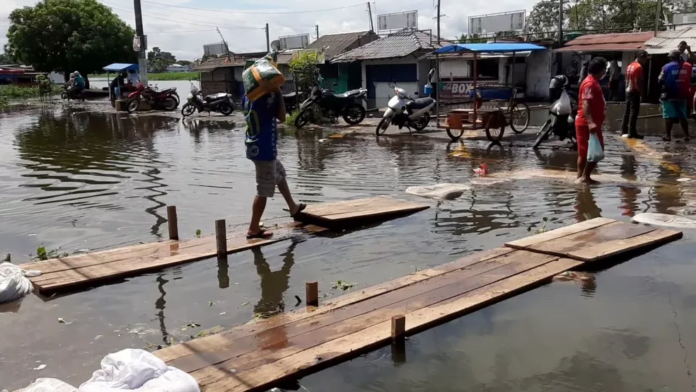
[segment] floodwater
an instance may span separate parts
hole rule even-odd
[[[279,138],[279,155],[287,169],[291,189],[299,201],[312,203],[387,194],[430,204],[429,210],[374,226],[331,236],[308,236],[229,256],[227,263],[209,259],[62,296],[42,299],[32,294],[21,302],[0,308],[0,387],[11,390],[28,385],[36,377],[57,377],[76,386],[87,380],[103,356],[123,348],[145,348],[188,339],[205,328],[228,328],[249,321],[255,314],[293,309],[296,295],[303,296],[304,282],[316,280],[328,296],[340,295],[330,285],[339,279],[365,287],[446,262],[479,250],[493,248],[545,225],[550,229],[599,216],[624,220],[639,212],[673,212],[693,208],[694,189],[690,183],[676,181],[694,172],[694,148],[649,142],[655,148],[651,155],[634,154],[618,137],[607,135],[607,158],[600,167],[609,182],[586,190],[565,182],[524,177],[532,169],[574,170],[575,154],[562,149],[543,149],[536,153],[525,147],[492,147],[475,140],[453,145],[435,137],[349,137],[329,140],[320,132],[285,132]],[[694,389],[696,304],[694,232],[685,231],[685,238],[597,273],[596,285],[587,288],[571,282],[553,283],[414,336],[407,342],[405,360],[393,358],[388,347],[300,380],[309,391],[682,391]],[[215,219],[225,218],[231,229],[244,230],[255,188],[252,166],[244,157],[244,138],[240,116],[210,122],[203,117],[184,122],[174,116],[116,115],[98,102],[86,108],[58,106],[0,114],[0,251],[18,263],[29,260],[39,245],[69,253],[166,239],[166,205],[177,205],[180,237],[191,238],[198,229],[212,234]],[[492,174],[508,173],[519,180],[491,186],[476,186],[456,200],[438,202],[405,195],[407,186],[468,182],[482,161]],[[264,220],[269,223],[284,218],[282,197],[270,200]]]

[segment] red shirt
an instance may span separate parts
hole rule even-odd
[[[691,78],[693,70],[693,65],[687,62],[684,62],[681,67],[678,78],[679,92],[679,97],[682,99],[690,99]]]
[[[578,112],[576,120],[576,124],[582,126],[589,126],[588,121],[584,113],[583,104],[586,100],[589,104],[589,107],[593,121],[600,128],[606,117],[606,104],[601,86],[597,80],[593,75],[588,75],[583,81],[580,87],[578,99],[579,105]]]
[[[635,61],[628,65],[626,73],[626,92],[629,93],[633,92],[642,93],[642,89],[643,85],[642,81],[643,77],[643,68],[639,62]]]

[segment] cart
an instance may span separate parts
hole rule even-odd
[[[529,125],[530,115],[529,107],[525,103],[516,101],[517,89],[513,87],[507,87],[510,91],[510,97],[506,107],[488,108],[481,108],[482,98],[478,84],[478,59],[481,54],[512,54],[512,75],[514,75],[515,59],[515,54],[519,52],[529,52],[546,50],[545,47],[527,43],[488,43],[486,44],[456,44],[445,46],[435,51],[437,67],[437,86],[440,86],[440,64],[439,55],[446,54],[473,55],[473,82],[470,93],[474,100],[473,108],[461,109],[456,109],[449,112],[444,124],[440,124],[439,108],[441,103],[439,98],[437,104],[437,127],[445,129],[449,137],[454,141],[459,140],[466,130],[484,130],[488,139],[493,142],[499,142],[504,135],[505,127],[509,125],[514,132],[521,133],[525,131]]]

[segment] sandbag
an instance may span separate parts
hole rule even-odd
[[[642,223],[659,226],[682,228],[689,229],[696,229],[696,220],[685,217],[667,214],[657,213],[642,213],[635,215],[632,219],[633,222]]]
[[[245,91],[247,98],[251,101],[255,101],[285,83],[285,78],[277,68],[272,53],[268,55],[254,62],[255,63],[243,71],[242,78]]]
[[[465,191],[470,189],[470,185],[462,184],[443,183],[429,186],[413,186],[406,189],[406,193],[418,196],[437,199],[450,200],[455,199],[462,195]]]
[[[590,134],[588,151],[587,158],[588,162],[598,162],[604,159],[604,154],[602,146],[597,135],[593,133],[594,134]]]
[[[571,114],[572,110],[571,104],[569,96],[565,90],[564,90],[561,95],[560,99],[555,102],[551,107],[551,112],[557,115],[567,115]]]
[[[91,378],[79,387],[78,392],[114,392],[126,390],[135,391],[166,392],[200,392],[199,386],[193,377],[179,369],[167,366],[163,361],[147,351],[136,349],[126,349],[105,356],[101,362],[101,369],[94,372]]]
[[[37,271],[25,271],[19,267],[9,262],[4,262],[0,264],[0,303],[9,302],[24,297],[32,291],[32,282],[25,276],[35,276],[41,273]]]
[[[16,392],[76,392],[77,390],[75,387],[60,380],[53,378],[38,378],[31,384],[27,387],[13,391]]]

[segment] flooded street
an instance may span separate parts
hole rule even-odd
[[[229,256],[227,262],[208,259],[49,299],[30,295],[21,302],[0,307],[0,390],[22,388],[38,377],[57,377],[76,386],[90,377],[104,355],[125,348],[149,348],[189,339],[204,330],[232,327],[252,320],[255,314],[293,310],[296,296],[304,297],[305,281],[319,281],[320,296],[342,295],[331,283],[342,279],[363,288],[453,260],[479,250],[490,249],[544,227],[552,229],[599,216],[627,221],[638,212],[676,213],[696,209],[695,147],[657,142],[657,137],[647,138],[650,151],[625,144],[617,134],[607,134],[607,157],[599,166],[607,181],[593,188],[577,188],[565,180],[534,178],[524,174],[545,169],[574,170],[576,154],[564,148],[531,150],[532,130],[500,146],[490,146],[479,138],[448,144],[444,134],[373,138],[374,127],[364,127],[365,131],[334,139],[319,131],[284,131],[279,138],[279,157],[286,169],[291,190],[299,202],[312,203],[385,195],[430,204],[430,210],[355,231],[304,237]],[[696,389],[692,369],[696,363],[696,289],[695,285],[696,233],[684,229],[683,239],[598,272],[595,284],[583,286],[571,282],[550,284],[411,337],[406,343],[406,360],[394,361],[388,347],[300,380],[309,391],[683,391]],[[177,206],[180,238],[213,234],[215,220],[225,218],[230,230],[245,231],[256,186],[252,163],[245,158],[243,119],[238,112],[225,119],[206,120],[206,114],[183,122],[177,115],[116,115],[106,103],[96,102],[85,107],[60,105],[0,114],[0,252],[17,264],[30,260],[40,246],[68,254],[167,239],[166,205]],[[492,176],[517,179],[492,185],[474,185],[457,200],[438,201],[406,195],[406,187],[439,183],[470,183],[474,168],[485,162]],[[267,224],[287,220],[283,198],[278,195],[269,204],[263,219]]]

